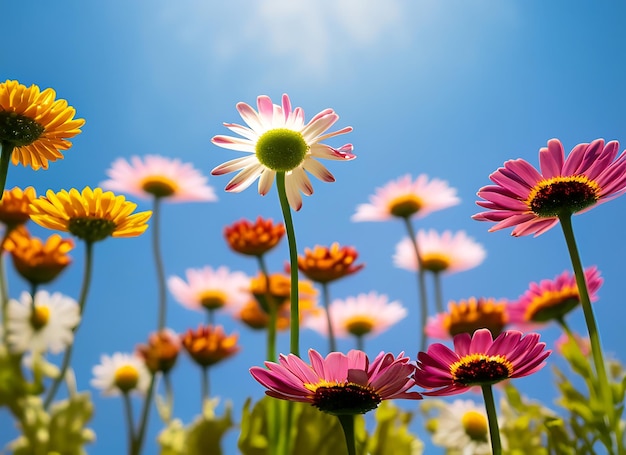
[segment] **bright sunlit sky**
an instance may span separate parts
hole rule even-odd
[[[537,238],[512,238],[509,231],[487,233],[490,224],[473,221],[477,189],[489,183],[488,176],[510,158],[524,158],[538,166],[538,150],[552,137],[560,138],[568,152],[576,144],[601,137],[626,144],[624,73],[626,69],[623,29],[626,6],[621,2],[457,1],[271,0],[218,2],[149,0],[93,2],[75,1],[40,2],[28,0],[2,3],[4,45],[0,50],[0,79],[54,88],[87,122],[63,160],[52,163],[47,171],[11,166],[6,188],[34,186],[38,192],[100,185],[114,158],[158,154],[188,161],[208,176],[213,167],[240,155],[210,144],[215,134],[229,134],[221,122],[242,122],[234,106],[241,100],[254,105],[257,95],[267,94],[276,102],[287,92],[296,106],[303,106],[307,119],[330,106],[341,116],[335,127],[353,126],[354,132],[328,142],[336,146],[352,141],[358,159],[351,162],[325,162],[337,179],[332,185],[313,180],[315,193],[294,216],[299,249],[334,242],[357,247],[366,269],[331,286],[332,298],[342,298],[374,290],[404,304],[410,315],[389,332],[365,342],[370,356],[383,350],[415,356],[419,345],[416,276],[393,266],[392,253],[405,234],[401,222],[353,223],[349,218],[377,187],[407,173],[441,178],[457,189],[461,204],[416,221],[415,228],[464,230],[487,249],[487,258],[479,268],[443,278],[445,300],[479,296],[516,299],[531,282],[554,277],[571,266],[559,227]],[[93,281],[73,360],[80,390],[91,390],[97,410],[91,424],[99,438],[86,450],[93,455],[125,453],[126,442],[121,399],[103,397],[89,385],[91,370],[103,353],[129,352],[156,327],[157,286],[149,232],[137,239],[109,239],[96,244]],[[186,268],[223,265],[255,275],[256,261],[231,253],[221,235],[224,226],[242,218],[281,217],[275,189],[262,198],[254,186],[239,195],[222,191],[231,176],[209,178],[219,197],[218,203],[165,204],[162,213],[162,244],[167,275],[184,275]],[[622,359],[624,274],[622,238],[626,198],[618,199],[573,219],[584,265],[597,265],[605,279],[596,308],[604,350]],[[240,334],[242,353],[211,370],[212,394],[233,400],[236,421],[246,397],[260,398],[263,391],[246,370],[264,361],[264,337],[221,315],[217,321]],[[182,354],[173,376],[176,393],[175,415],[187,423],[200,412],[199,370]],[[81,281],[84,249],[80,243],[73,252],[74,264],[49,288],[77,297]],[[552,401],[551,371],[548,367],[536,375],[515,382],[527,396]],[[183,308],[169,296],[168,325],[181,332],[204,321],[204,315]],[[267,257],[271,271],[281,271],[287,258],[287,240]],[[162,424],[153,412],[144,454],[157,454],[156,436]],[[301,349],[326,349],[326,342],[317,333],[304,331]],[[6,410],[0,410],[0,448],[14,435]],[[10,295],[15,298],[27,285],[10,273]],[[580,309],[567,319],[577,331],[585,330]],[[236,429],[225,440],[226,453],[235,453]],[[550,346],[559,333],[553,326],[541,331]],[[131,198],[143,211],[151,208],[150,201]],[[279,351],[288,351],[288,335],[279,337]],[[413,431],[424,434],[421,418],[416,420]],[[352,340],[341,340],[340,349],[353,348]],[[50,234],[33,228],[38,236]]]

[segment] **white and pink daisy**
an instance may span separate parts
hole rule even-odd
[[[101,363],[93,367],[92,372],[94,377],[91,381],[91,385],[96,388],[102,390],[103,394],[110,396],[129,393],[133,392],[141,394],[145,394],[149,386],[151,379],[151,375],[142,358],[135,354],[131,354],[116,352],[112,356],[104,355],[101,356]]]
[[[116,159],[106,174],[111,178],[101,183],[102,187],[109,190],[120,192],[143,198],[158,197],[173,202],[216,201],[217,197],[212,187],[207,184],[208,179],[190,163],[184,163],[179,159],[153,155],[147,155],[142,158],[138,156],[132,156],[129,161],[123,158]]]
[[[266,368],[252,367],[249,371],[255,379],[266,388],[266,395],[279,399],[291,401],[309,403],[324,412],[334,415],[348,415],[363,414],[376,408],[382,400],[403,398],[416,400],[422,398],[420,394],[409,390],[415,385],[411,376],[415,368],[408,358],[401,353],[395,358],[393,354],[381,352],[371,364],[366,354],[358,350],[350,350],[347,355],[339,352],[332,352],[324,358],[316,351],[310,348],[309,355],[310,364],[305,363],[302,359],[292,354],[286,355],[280,354],[279,363],[265,362]]]
[[[479,405],[471,400],[456,400],[443,405],[438,416],[436,428],[432,436],[433,444],[462,455],[491,455],[492,451],[490,443],[488,419],[483,405]]]
[[[277,172],[285,172],[285,190],[290,206],[295,210],[299,210],[303,204],[301,194],[310,195],[314,192],[307,172],[324,182],[332,182],[336,179],[316,158],[345,161],[354,159],[352,144],[346,144],[336,149],[320,142],[352,131],[352,127],[345,127],[334,132],[326,132],[340,117],[331,109],[324,109],[305,124],[303,108],[297,107],[293,110],[288,95],[283,94],[281,105],[274,105],[269,96],[258,96],[257,101],[258,111],[246,103],[241,102],[237,104],[237,109],[247,126],[230,123],[224,124],[228,129],[243,137],[219,136],[213,137],[212,142],[218,146],[250,154],[224,163],[213,169],[212,175],[221,175],[239,171],[237,175],[227,184],[225,191],[240,192],[247,188],[258,178],[258,191],[262,196],[269,192]]]
[[[242,272],[231,272],[227,267],[223,266],[214,269],[208,265],[200,269],[186,269],[186,280],[176,276],[169,277],[167,281],[169,290],[178,302],[189,309],[199,311],[203,308],[207,310],[215,310],[225,307],[235,310],[244,306],[252,297],[250,291],[250,278]]]
[[[32,296],[26,292],[21,293],[20,300],[11,299],[8,303],[7,310],[7,338],[11,351],[17,353],[23,353],[27,351],[35,351],[41,353],[49,351],[55,355],[63,351],[74,341],[74,334],[73,330],[79,323],[81,319],[79,305],[74,299],[57,292],[51,294],[43,289],[35,293],[35,303],[33,307]]]
[[[470,237],[463,231],[454,232],[447,230],[440,233],[432,229],[427,231],[423,230],[418,231],[416,237],[424,270],[434,272],[453,273],[468,270],[481,264],[486,256],[486,251],[483,246]],[[419,267],[413,243],[410,238],[406,237],[397,244],[395,254],[393,258],[394,266],[411,271],[417,271]]]
[[[613,199],[626,192],[626,151],[617,156],[620,144],[616,141],[605,143],[603,139],[598,139],[590,143],[582,143],[573,148],[568,157],[565,159],[563,144],[557,139],[552,139],[539,151],[540,171],[523,159],[510,160],[488,177],[496,184],[481,188],[477,194],[482,200],[476,204],[488,210],[477,214],[471,218],[481,221],[497,222],[489,231],[513,227],[512,235],[521,236],[533,234],[537,236],[554,227],[559,222],[559,217],[589,210],[595,206]]]
[[[390,301],[386,295],[371,292],[357,295],[356,297],[349,297],[345,299],[336,299],[330,304],[328,309],[333,330],[335,336],[340,337],[375,335],[382,333],[407,316],[407,309],[397,301]],[[304,326],[314,330],[323,335],[328,337],[328,325],[325,310],[320,310],[320,312],[306,319]]]
[[[552,320],[559,321],[568,313],[580,305],[580,296],[575,276],[570,271],[565,271],[553,280],[543,280],[538,283],[532,282],[526,292],[516,301],[509,305],[510,322],[521,330],[532,330]],[[598,300],[598,291],[603,284],[603,280],[598,269],[594,266],[586,269],[584,274],[591,303]]]
[[[352,221],[386,221],[395,217],[406,218],[415,217],[422,218],[435,211],[441,210],[458,204],[460,200],[456,195],[456,189],[450,187],[447,182],[436,178],[429,180],[428,176],[424,174],[419,175],[414,181],[411,175],[407,174],[376,189],[375,194],[369,197],[369,203],[359,205],[355,214],[351,217]]]
[[[514,330],[504,331],[494,340],[489,329],[479,329],[472,335],[464,332],[453,337],[454,351],[440,343],[430,345],[427,352],[419,352],[415,377],[416,384],[429,390],[422,394],[430,396],[444,396],[462,393],[477,385],[492,385],[508,379],[526,376],[539,371],[545,364],[545,360],[552,352],[545,349],[545,343],[539,341],[540,336],[536,333],[523,334]]]

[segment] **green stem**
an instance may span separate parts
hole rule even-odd
[[[277,314],[278,310],[277,305],[271,293],[271,281],[266,263],[263,255],[258,255],[257,258],[259,268],[265,279],[265,296],[261,298],[265,300],[265,310],[269,316],[269,320],[267,332],[266,360],[275,362],[277,358],[276,349],[277,327]]]
[[[211,326],[214,326],[214,321],[215,317],[214,316],[215,310],[213,309],[207,309],[207,324]]]
[[[491,385],[481,385],[482,392],[483,394],[488,421],[492,452],[493,455],[502,455],[502,448],[499,430],[497,415],[494,399],[492,387]]]
[[[0,163],[0,200],[2,199],[4,191],[6,185],[6,181],[8,173],[8,167],[11,160],[12,153],[14,149],[14,145],[8,142],[1,142]]]
[[[174,400],[174,393],[171,378],[168,372],[164,372],[163,377],[165,392],[165,399],[168,411],[168,416],[167,422],[171,421],[174,411],[173,412]]]
[[[0,245],[0,294],[2,309],[1,318],[2,316],[2,336],[5,347],[8,345],[8,312],[8,303],[9,299],[8,294],[8,283],[5,271],[5,262],[4,245],[12,230],[7,226],[2,237],[2,242]]]
[[[362,351],[364,351],[364,335],[356,335],[356,349]]]
[[[85,256],[82,289],[81,289],[78,302],[79,306],[79,312],[82,320],[84,317],[84,310],[90,285],[91,284],[93,263],[93,242],[87,241],[85,243]],[[59,375],[53,382],[44,402],[44,408],[48,408],[54,398],[57,391],[62,381],[64,380],[65,374],[69,366],[73,349],[76,340],[74,337],[74,342],[68,346],[65,352]],[[75,336],[80,324],[80,322],[73,330]]]
[[[297,251],[295,233],[291,213],[291,209],[288,202],[285,186],[285,172],[277,172],[276,176],[277,188],[288,240],[290,261],[291,288],[290,326],[290,352],[299,357],[299,299],[298,290],[299,272],[297,260]]]
[[[441,283],[441,272],[433,272],[434,286],[435,300],[435,304],[437,313],[443,313],[444,311],[443,299],[443,295]]]
[[[585,277],[584,271],[576,243],[571,220],[571,214],[567,214],[559,217],[574,271],[581,304],[589,336],[594,364],[600,387],[600,392],[605,406],[605,410],[610,422],[614,422],[615,415],[611,393],[611,390],[607,375],[600,342],[599,333],[590,299]]]
[[[166,287],[164,266],[162,256],[160,245],[160,217],[161,197],[155,197],[153,207],[153,215],[151,219],[152,237],[152,242],[157,276],[158,296],[158,331],[161,331],[166,325],[166,313],[167,309],[166,300]]]
[[[148,390],[145,397],[141,414],[141,418],[132,449],[131,455],[140,455],[145,437],[148,421],[150,407],[155,389],[156,379],[156,374],[152,374]]]
[[[419,250],[419,248],[414,230],[409,216],[403,218],[406,229],[413,245],[415,254],[417,259],[418,269],[417,273],[418,289],[420,300],[421,337],[420,344],[420,351],[425,351],[426,347],[427,339],[425,332],[425,328],[427,323],[428,311],[425,278],[425,273],[421,256]]]
[[[355,439],[354,426],[354,415],[337,415],[338,418],[343,430],[346,442],[347,450],[347,455],[356,455]]]
[[[124,402],[125,414],[127,423],[129,439],[129,453],[133,454],[133,449],[135,445],[135,441],[136,437],[135,435],[133,414],[131,401],[129,393],[122,393],[123,404]]]
[[[209,374],[209,367],[204,365],[201,369],[201,379],[202,401],[203,405],[210,397]]]
[[[329,287],[328,283],[324,282],[325,283],[321,283],[323,295],[323,302],[325,309],[326,314],[328,335],[329,343],[329,352],[335,352],[337,349],[332,320],[330,313],[330,296]]]

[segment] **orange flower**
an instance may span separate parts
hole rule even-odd
[[[307,277],[313,281],[321,283],[327,283],[357,272],[363,268],[365,264],[360,264],[356,265],[355,262],[358,256],[358,252],[354,248],[345,246],[341,248],[337,242],[328,247],[316,245],[313,249],[305,248],[305,255],[298,255],[298,267]]]
[[[238,335],[234,334],[227,336],[224,332],[222,326],[216,326],[208,325],[204,326],[200,325],[196,331],[189,329],[186,333],[182,335],[182,345],[196,363],[204,368],[215,364],[237,353],[240,349],[237,344],[238,340]]]
[[[284,330],[289,327],[290,317],[290,277],[283,274],[274,274],[269,277],[271,302],[266,302],[267,279],[261,274],[251,280],[250,290],[257,300],[250,301],[241,308],[236,316],[247,325],[254,329],[265,329],[269,323],[269,318],[267,304],[274,303],[277,307],[277,330]],[[317,313],[321,310],[317,305],[317,292],[310,281],[299,281],[299,304],[300,320]]]
[[[471,335],[477,330],[481,328],[487,328],[495,338],[502,332],[509,321],[507,302],[506,300],[497,300],[493,298],[478,298],[473,297],[466,300],[462,300],[457,302],[451,301],[448,306],[448,312],[439,314],[429,320],[425,329],[426,333],[429,337],[443,339],[450,339],[456,335],[462,333],[468,333]]]
[[[74,248],[74,241],[70,238],[64,239],[58,234],[51,235],[44,244],[40,238],[32,237],[24,226],[20,227],[12,231],[4,244],[4,249],[11,253],[14,265],[19,274],[32,284],[45,284],[55,279],[72,261],[68,253]]]
[[[138,345],[136,349],[137,354],[143,359],[147,367],[152,373],[161,372],[166,373],[170,371],[174,366],[181,348],[181,343],[180,339],[172,330],[166,329],[162,329],[161,331],[152,333],[149,338],[148,343]]]
[[[231,249],[241,254],[253,256],[260,256],[267,252],[276,246],[285,234],[285,228],[283,223],[276,223],[275,225],[271,219],[264,219],[259,216],[254,224],[249,221],[244,219],[236,222],[224,229],[224,235]]]
[[[36,199],[36,193],[34,187],[28,187],[23,190],[18,187],[16,187],[10,190],[5,190],[3,197],[0,201],[0,221],[10,229],[11,229],[28,221],[30,217],[29,206],[32,200]]]

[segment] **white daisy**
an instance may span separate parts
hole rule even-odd
[[[488,428],[488,420],[483,406],[478,405],[470,400],[462,400],[458,399],[442,407],[437,422],[436,429],[432,438],[433,443],[444,448],[458,451],[463,455],[491,455],[491,447]]]
[[[44,352],[49,351],[54,354],[58,354],[73,342],[73,329],[80,323],[80,311],[79,306],[75,300],[58,292],[51,294],[44,290],[36,292],[35,298],[34,313],[32,299],[29,293],[23,292],[18,300],[11,299],[8,304],[7,311],[7,320],[8,342],[12,352],[21,353],[28,351]]]
[[[96,388],[102,390],[104,395],[117,395],[121,393],[137,392],[143,394],[145,394],[149,386],[151,378],[148,370],[142,358],[134,354],[121,353],[117,352],[111,356],[105,355],[101,355],[101,363],[93,367],[92,372],[94,377],[91,381],[91,385]]]
[[[334,132],[326,132],[340,117],[331,109],[324,109],[305,124],[304,111],[299,107],[293,109],[288,95],[284,94],[281,105],[274,105],[268,96],[258,96],[257,101],[258,111],[246,103],[241,102],[236,105],[242,118],[248,126],[228,123],[224,124],[228,129],[243,137],[219,136],[213,137],[212,142],[217,146],[251,154],[224,163],[213,169],[212,175],[220,175],[240,171],[227,185],[225,191],[239,192],[247,188],[258,178],[258,191],[262,196],[269,192],[277,172],[285,172],[285,189],[290,206],[295,210],[299,210],[303,204],[300,192],[310,196],[314,191],[306,172],[325,182],[334,182],[334,177],[316,158],[345,161],[354,159],[352,144],[347,144],[336,149],[321,143],[321,141],[352,131],[352,127],[346,127]]]

